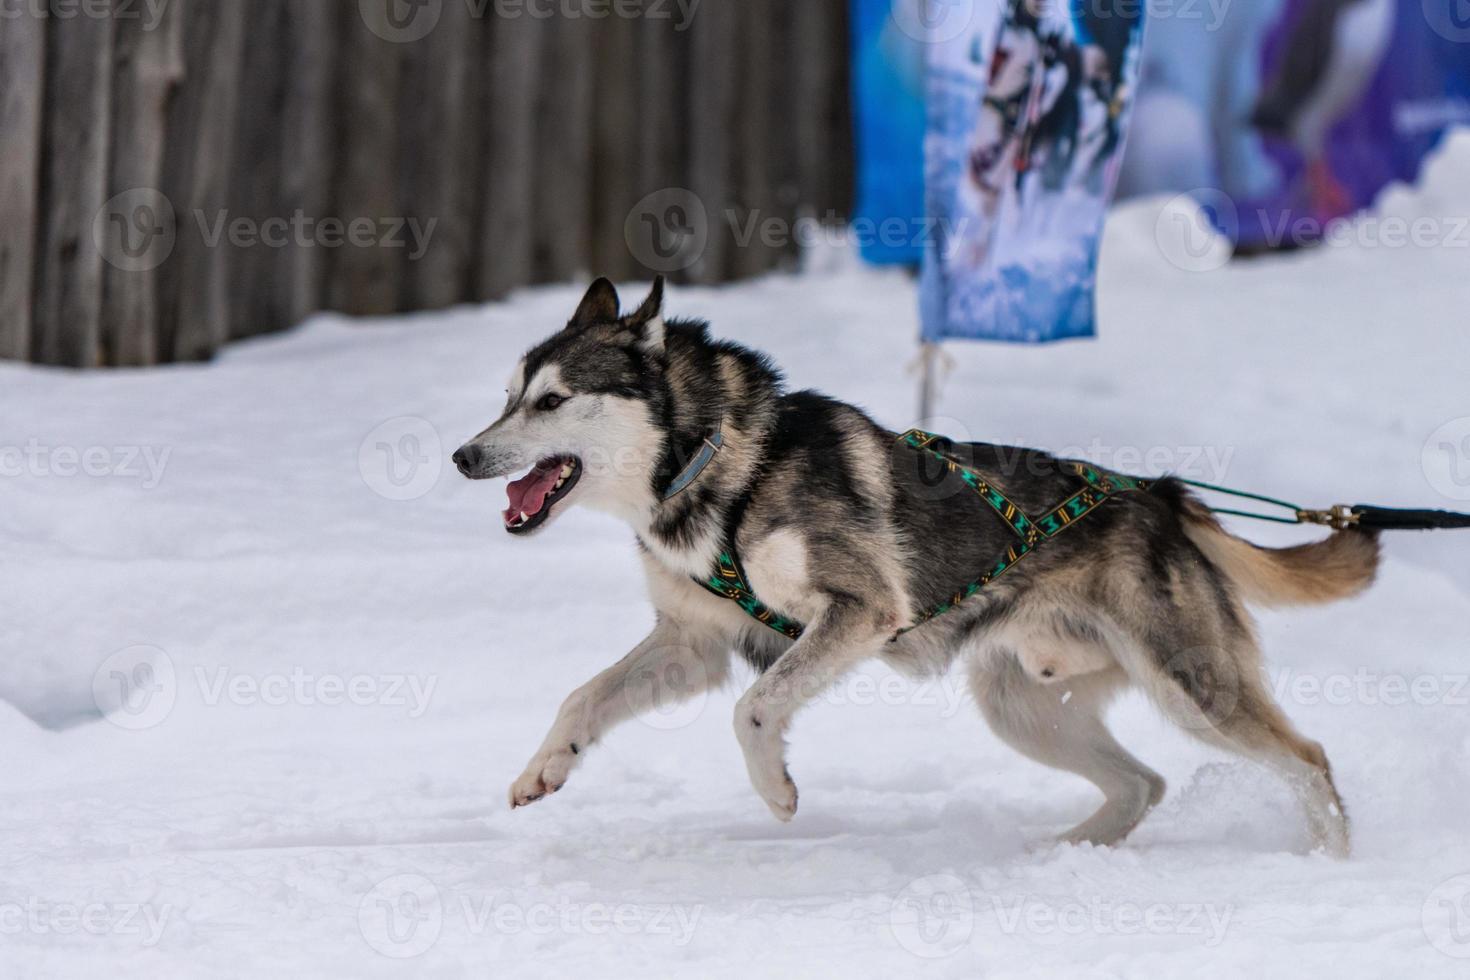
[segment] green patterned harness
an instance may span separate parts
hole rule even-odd
[[[976,470],[961,464],[942,450],[948,439],[914,429],[899,437],[899,442],[935,457],[979,495],[1002,519],[1017,537],[995,564],[943,602],[919,615],[913,623],[897,632],[893,639],[951,610],[1014,567],[1028,555],[1094,511],[1107,500],[1128,491],[1148,491],[1150,482],[1100,470],[1080,461],[1062,464],[1085,482],[1082,488],[1039,518],[1028,515]],[[716,567],[707,578],[694,580],[715,595],[734,601],[752,618],[794,640],[802,635],[804,627],[766,607],[753,592],[735,550],[732,537],[717,558]]]

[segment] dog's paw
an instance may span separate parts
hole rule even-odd
[[[522,775],[512,785],[509,792],[509,802],[511,809],[528,805],[560,790],[568,778],[577,758],[569,749],[535,757]]]
[[[784,768],[779,773],[779,778],[764,778],[755,782],[755,788],[775,817],[783,823],[791,821],[796,813],[798,805],[798,789]]]

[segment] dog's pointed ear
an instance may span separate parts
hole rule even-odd
[[[652,352],[661,352],[664,346],[666,327],[662,311],[665,280],[661,274],[655,278],[650,294],[635,312],[628,317],[627,322],[637,333],[640,346]]]
[[[597,323],[616,323],[619,317],[619,298],[615,287],[611,281],[604,277],[596,280],[590,287],[572,318],[571,324],[577,326],[585,326]]]

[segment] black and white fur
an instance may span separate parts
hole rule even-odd
[[[597,280],[566,327],[530,351],[515,368],[502,417],[455,453],[455,463],[472,480],[503,477],[539,463],[570,473],[532,523],[508,513],[514,534],[539,534],[565,507],[586,502],[626,521],[637,535],[658,625],[626,657],[568,696],[542,746],[509,791],[513,808],[560,790],[591,746],[637,710],[633,678],[662,677],[666,695],[688,696],[726,679],[732,655],[739,654],[761,673],[736,706],[733,725],[755,789],[779,820],[792,819],[798,791],[786,767],[784,735],[795,712],[866,659],[879,658],[913,677],[932,676],[964,658],[981,711],[999,736],[1033,760],[1083,776],[1103,791],[1104,804],[1063,839],[1105,845],[1122,840],[1162,797],[1164,781],[1117,742],[1103,723],[1104,707],[1129,684],[1143,688],[1179,725],[1207,742],[1258,760],[1287,776],[1300,795],[1316,845],[1337,855],[1348,851],[1348,824],[1322,748],[1296,732],[1264,685],[1259,649],[1244,601],[1289,605],[1347,597],[1369,586],[1377,566],[1377,543],[1370,534],[1342,531],[1319,543],[1283,550],[1261,549],[1230,535],[1175,481],[1119,496],[1039,549],[959,608],[893,640],[894,633],[992,565],[1013,534],[954,474],[944,475],[856,408],[813,392],[787,392],[768,358],[736,344],[710,339],[705,323],[663,319],[661,279],[637,311],[624,315],[611,282]],[[1077,489],[1076,478],[1045,452],[968,443],[956,450],[1029,514],[1045,513]],[[767,606],[808,626],[794,643],[691,580],[709,575],[721,546],[731,535],[754,590]],[[665,501],[662,495],[718,424],[726,445],[686,490]]]

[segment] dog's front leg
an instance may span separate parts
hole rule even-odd
[[[512,808],[524,806],[560,789],[588,748],[614,726],[653,706],[685,700],[723,681],[728,670],[729,650],[711,638],[695,636],[662,617],[655,629],[624,658],[572,693],[562,704],[555,723],[522,775],[512,785],[508,797]]]
[[[854,597],[833,598],[824,613],[791,648],[784,653],[741,698],[736,707],[734,725],[753,786],[777,818],[783,822],[791,820],[797,810],[797,789],[786,768],[784,735],[796,710],[816,697],[858,663],[877,655],[898,624],[897,616],[875,610]]]

